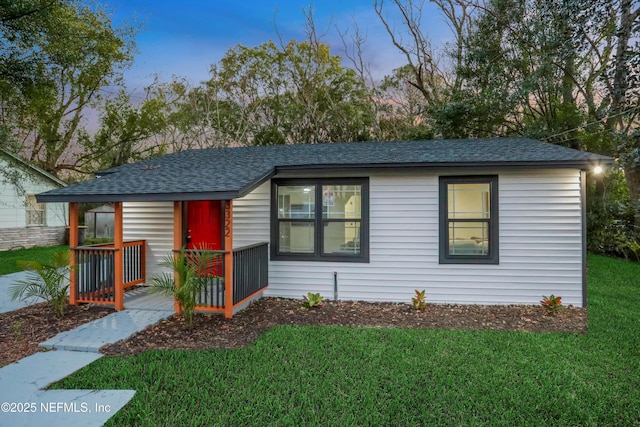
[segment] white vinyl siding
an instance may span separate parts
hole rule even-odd
[[[319,292],[330,300],[334,295],[334,272],[337,273],[339,300],[389,301],[409,303],[415,289],[426,289],[427,302],[473,304],[538,304],[543,295],[561,295],[565,304],[582,305],[582,222],[580,172],[576,170],[497,171],[499,182],[500,265],[439,264],[438,195],[438,175],[429,173],[396,175],[376,174],[369,177],[370,197],[370,263],[271,261],[269,265],[269,286],[265,295],[300,298],[308,292]],[[173,203],[124,203],[125,240],[144,239],[148,242],[148,277],[152,277],[155,262],[173,249]],[[243,198],[234,200],[233,248],[270,240],[270,183],[265,183]]]
[[[409,302],[415,289],[425,289],[428,302],[475,304],[538,304],[543,295],[561,295],[565,304],[582,305],[582,230],[580,172],[576,170],[499,172],[500,265],[440,265],[438,250],[438,176],[429,174],[415,175],[375,175],[370,177],[370,262],[366,264],[278,261],[270,261],[269,286],[266,295],[299,298],[308,292],[319,292],[329,299],[334,297],[334,272],[338,273],[338,299],[353,300]],[[267,211],[268,196],[258,210],[261,217]],[[268,223],[264,227],[261,237],[268,233]]]
[[[233,248],[236,249],[248,245],[260,242],[269,242],[270,234],[270,192],[271,186],[270,182],[266,182],[244,197],[233,201]]]
[[[59,185],[55,184],[48,179],[41,176],[35,172],[29,173],[21,171],[20,184],[24,193],[17,191],[16,187],[7,179],[0,175],[0,229],[23,227],[27,227],[27,195],[33,195],[50,190],[59,188]],[[68,217],[67,203],[47,203],[45,210],[45,225],[49,227],[61,227],[67,225]],[[13,164],[0,157],[0,168],[6,170],[14,168]]]
[[[147,240],[146,250],[147,280],[163,271],[158,265],[163,257],[172,254],[173,246],[173,202],[123,202],[123,241],[142,240]]]
[[[123,202],[123,237],[124,241],[135,240],[147,240],[147,278],[150,279],[153,275],[163,271],[158,264],[164,256],[172,253],[173,247],[173,202]],[[269,242],[269,211],[270,183],[267,182],[245,197],[233,201],[233,247],[237,248],[259,242]]]

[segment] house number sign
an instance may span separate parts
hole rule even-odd
[[[224,219],[225,233],[225,237],[230,237],[232,232],[232,219],[231,202],[229,201],[225,201],[224,210]]]

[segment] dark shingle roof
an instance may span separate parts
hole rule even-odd
[[[597,163],[612,163],[611,158],[525,138],[492,138],[488,139],[433,140],[417,141],[308,144],[261,147],[243,147],[184,151],[102,171],[97,178],[37,195],[40,201],[105,201],[228,199],[240,197],[276,173],[315,169],[342,171],[350,170],[388,168],[400,169],[409,167],[428,168],[448,168],[471,167],[475,168],[520,167],[569,167],[583,169]]]

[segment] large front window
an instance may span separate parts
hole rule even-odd
[[[496,176],[473,176],[469,177],[440,177],[440,263],[483,263],[498,264],[498,259],[498,180]]]
[[[299,180],[273,180],[272,239],[272,259],[280,259],[326,261],[347,261],[366,262],[368,258],[368,181],[364,179]]]

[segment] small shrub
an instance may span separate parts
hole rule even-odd
[[[172,254],[165,256],[159,264],[163,267],[170,268],[174,273],[164,272],[153,277],[151,290],[173,298],[180,304],[185,324],[189,328],[193,326],[193,319],[199,296],[208,285],[211,279],[219,276],[207,273],[217,264],[216,259],[222,255],[204,248],[200,248],[189,253],[182,251],[176,256]],[[174,272],[178,277],[178,284],[176,284]]]
[[[109,238],[89,237],[85,237],[83,245],[89,245],[102,244],[113,243],[114,238]]]
[[[548,296],[543,296],[543,298],[540,302],[543,307],[551,314],[556,314],[560,309],[564,308],[562,304],[561,297],[557,296],[552,295]]]
[[[22,269],[30,271],[27,279],[19,281],[9,287],[8,291],[13,300],[36,300],[39,298],[44,299],[48,304],[52,306],[58,316],[63,316],[65,311],[69,286],[69,277],[70,269],[69,265],[70,253],[68,250],[53,253],[51,262],[46,263],[42,263],[38,261],[17,261],[17,263]]]
[[[427,307],[426,303],[426,299],[425,290],[420,291],[416,290],[415,291],[416,296],[411,298],[411,299],[414,309],[421,311],[425,311]]]
[[[322,302],[324,298],[320,293],[315,293],[308,292],[307,296],[303,296],[303,307],[309,308],[318,307],[322,307]]]
[[[24,337],[22,331],[22,322],[18,321],[16,321],[11,324],[11,327],[12,331],[15,341],[20,342],[24,340]]]

